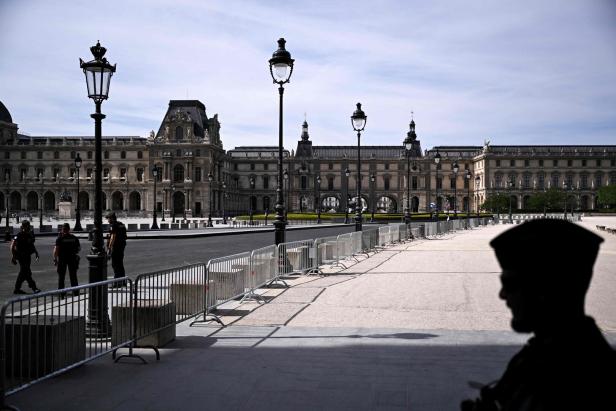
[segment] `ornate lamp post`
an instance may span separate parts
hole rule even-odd
[[[454,176],[454,198],[453,205],[454,213],[454,217],[457,218],[457,205],[456,207],[457,199],[457,174],[459,170],[459,166],[457,162],[458,161],[454,161],[452,168]]]
[[[348,224],[349,204],[348,186],[349,184],[350,171],[347,166],[344,173],[346,178],[346,189],[345,210],[345,217],[344,224]]]
[[[436,212],[435,219],[438,220],[439,206],[438,207],[439,199],[439,176],[438,178],[441,158],[441,156],[437,148],[437,151],[434,158],[434,161],[436,165],[436,179],[435,183],[436,199]]]
[[[80,65],[85,75],[87,85],[88,97],[95,102],[95,113],[91,115],[95,122],[95,198],[93,239],[90,253],[87,257],[89,261],[89,282],[92,283],[107,280],[107,261],[102,232],[102,121],[106,116],[101,113],[101,104],[108,96],[111,77],[116,70],[116,66],[109,63],[105,57],[106,49],[98,43],[90,49],[95,58],[87,63],[80,59]],[[91,336],[107,336],[111,333],[107,309],[107,286],[100,289],[91,289],[91,294],[89,300],[89,314],[87,334]]]
[[[564,203],[564,218],[566,221],[567,217],[567,204],[568,200],[567,196],[568,196],[567,192],[569,188],[569,185],[566,180],[564,181],[563,182]]]
[[[213,227],[212,220],[212,188],[213,176],[210,170],[207,177],[209,182],[209,201],[208,214],[207,227]]]
[[[357,102],[356,109],[351,117],[353,129],[357,132],[357,170],[356,193],[356,205],[355,209],[356,213],[355,218],[355,231],[362,231],[362,212],[361,189],[361,164],[360,147],[361,131],[363,131],[366,125],[367,117],[361,108],[361,103]]]
[[[515,185],[515,183],[511,178],[507,183],[508,187],[509,199],[509,223],[512,224],[512,199],[511,192]]]
[[[470,190],[471,172],[468,168],[466,171],[465,177],[467,184],[467,194],[466,225],[466,229],[470,228],[469,224],[470,212]]]
[[[373,223],[374,221],[374,216],[376,203],[375,198],[375,192],[374,194],[375,189],[374,184],[376,180],[376,178],[375,174],[371,174],[370,177],[370,184],[372,185],[373,189],[373,193],[371,205],[371,218],[370,222]]]
[[[285,169],[283,173],[284,184],[284,188],[286,193],[286,202],[287,206],[285,210],[285,221],[289,220],[288,219],[288,211],[290,207],[289,194],[290,189],[289,184],[289,174],[287,169]]]
[[[81,224],[80,211],[80,204],[79,200],[80,194],[80,168],[82,164],[82,160],[78,152],[74,160],[74,164],[76,169],[77,175],[77,181],[76,216],[76,220],[73,232],[74,231],[83,231]]]
[[[162,217],[161,221],[164,222],[165,220],[165,211],[167,204],[167,189],[163,187],[163,202],[162,213]]]
[[[226,189],[227,187],[225,182],[223,181],[222,185],[223,193],[222,210],[223,220],[223,224],[227,225],[227,219],[225,211],[225,205],[228,194],[227,195]]]
[[[252,195],[249,199],[249,220],[251,226],[253,222],[253,212],[254,212],[253,208]],[[254,177],[250,177],[249,181],[251,189],[254,189],[255,185],[255,181]]]
[[[316,179],[317,186],[316,187],[316,196],[317,204],[316,202],[317,210],[317,224],[321,224],[321,209],[320,192],[321,178],[319,174]]]
[[[273,54],[269,62],[270,73],[274,83],[279,85],[279,130],[278,153],[278,174],[276,194],[276,203],[275,208],[276,212],[276,216],[274,224],[275,228],[275,244],[285,243],[285,227],[286,225],[284,200],[282,191],[283,181],[283,104],[284,84],[289,82],[293,71],[294,59],[291,58],[291,54],[285,49],[285,38],[278,39],[278,48]]]
[[[44,187],[43,174],[39,172],[38,178],[40,185],[40,200],[39,221],[39,232],[42,232],[43,226],[43,217],[44,197],[43,199]]]
[[[151,227],[152,230],[158,230],[159,228],[157,222],[157,192],[156,185],[159,173],[159,170],[157,166],[153,166],[152,171],[153,178],[154,182],[153,199],[153,221]]]
[[[476,191],[479,187],[481,179],[480,176],[476,176],[475,179],[475,189]],[[477,215],[478,219],[480,216],[479,201],[476,201],[476,205]]]
[[[172,224],[176,223],[175,222],[175,203],[174,198],[175,190],[175,186],[173,183],[170,187],[169,201],[171,202],[171,208],[172,220]]]
[[[406,158],[407,158],[407,198],[405,210],[404,221],[406,225],[410,224],[411,220],[410,210],[411,210],[410,196],[411,184],[411,168],[410,161],[412,152],[412,148],[413,144],[409,136],[404,142]]]

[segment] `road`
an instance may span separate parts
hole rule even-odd
[[[159,239],[141,240],[129,239],[126,250],[125,259],[125,266],[128,277],[134,278],[138,274],[166,269],[189,263],[200,262],[205,262],[210,259],[247,251],[274,244],[274,232],[267,232],[181,239]],[[49,290],[57,288],[57,274],[52,262],[52,253],[55,237],[38,237],[36,243],[41,257],[39,261],[32,264],[33,276],[40,290]],[[14,284],[18,270],[18,266],[13,266],[10,262],[7,249],[7,256],[0,265],[0,302],[4,302],[13,295]],[[354,226],[338,227],[287,231],[287,241],[294,241],[334,235],[354,231]],[[81,254],[82,258],[78,277],[80,284],[86,283],[88,277],[86,253],[89,245],[86,239],[81,239],[82,250]],[[112,278],[113,272],[109,263],[108,276]],[[28,285],[24,282],[22,289],[29,292]],[[66,285],[70,284],[67,272]]]

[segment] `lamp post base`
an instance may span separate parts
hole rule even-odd
[[[89,289],[88,308],[88,319],[86,325],[86,336],[89,338],[107,338],[111,336],[111,324],[108,312],[108,285],[104,284]],[[107,276],[107,257],[104,252],[99,254],[91,254],[87,256],[89,264],[89,284],[105,281]]]

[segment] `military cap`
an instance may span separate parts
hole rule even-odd
[[[105,217],[108,219],[116,219],[116,214],[113,212],[109,212],[111,213],[108,213]]]
[[[525,270],[536,268],[553,273],[564,270],[592,269],[601,243],[603,238],[580,226],[564,220],[550,219],[538,219],[526,222],[504,232],[492,240],[489,244],[494,248],[498,261],[503,269],[521,269]]]

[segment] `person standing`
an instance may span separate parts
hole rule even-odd
[[[107,246],[109,256],[110,256],[114,273],[114,278],[123,278],[126,276],[123,262],[127,236],[126,233],[126,228],[124,224],[118,221],[115,213],[111,213],[107,215],[107,219],[110,225],[110,229]],[[115,283],[119,286],[125,285],[125,283]]]
[[[70,225],[66,222],[62,227],[62,231],[56,240],[53,252],[54,263],[57,267],[58,279],[58,288],[61,289],[65,288],[65,281],[66,271],[68,267],[71,286],[74,287],[78,286],[77,272],[78,268],[79,260],[80,244],[78,238],[73,235],[70,231]],[[75,290],[72,294],[79,295],[79,291]]]
[[[20,288],[25,280],[34,293],[38,293],[42,291],[37,288],[36,284],[32,277],[31,264],[31,255],[34,254],[37,262],[39,258],[39,255],[34,244],[35,242],[35,237],[31,230],[30,222],[26,220],[22,222],[20,231],[13,239],[11,243],[11,248],[12,262],[15,266],[19,262],[20,270],[14,288],[14,294],[28,294]]]

